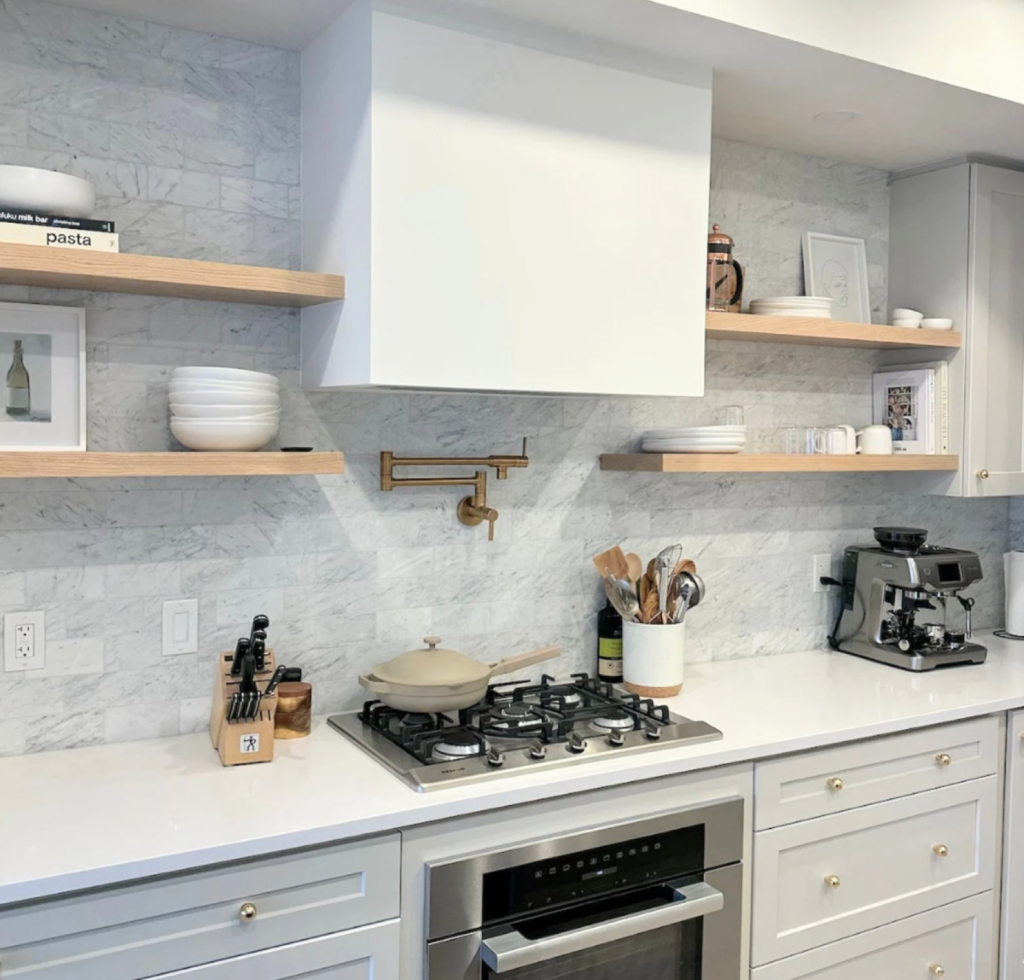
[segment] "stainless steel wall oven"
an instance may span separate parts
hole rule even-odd
[[[623,980],[741,980],[743,801],[736,800],[427,866],[426,977],[430,980]]]

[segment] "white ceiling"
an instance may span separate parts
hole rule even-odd
[[[538,40],[540,31],[574,31],[592,45],[617,45],[648,51],[652,59],[685,59],[715,67],[714,128],[716,136],[893,170],[906,169],[972,153],[1024,161],[1024,106],[669,7],[639,0],[413,0],[413,8],[433,15],[458,9],[461,19],[467,10],[490,29]],[[63,0],[70,5],[140,17],[160,23],[301,49],[341,12],[352,0],[91,0]],[[853,108],[864,116],[848,126],[814,124],[818,112]]]

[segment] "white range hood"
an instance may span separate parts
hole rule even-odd
[[[703,394],[705,275],[711,117],[711,71],[659,59],[656,76],[639,56],[560,50],[452,23],[423,20],[357,0],[303,52],[303,267],[347,275],[347,300],[302,311],[302,372],[305,387],[401,387],[499,391],[674,395]]]

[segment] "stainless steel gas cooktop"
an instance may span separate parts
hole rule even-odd
[[[576,765],[613,755],[655,751],[663,747],[721,739],[722,733],[711,725],[672,714],[667,708],[582,673],[564,682],[544,674],[539,684],[516,682],[492,685],[483,701],[472,707],[452,714],[420,714],[397,711],[378,701],[367,701],[360,712],[330,716],[328,723],[420,791],[466,783],[529,770]]]

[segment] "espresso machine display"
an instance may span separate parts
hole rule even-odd
[[[830,643],[834,649],[913,671],[921,671],[954,665],[985,662],[987,648],[972,641],[971,612],[975,601],[961,592],[983,577],[979,556],[971,551],[925,545],[927,531],[913,528],[875,528],[876,546],[849,547],[844,553],[841,612]]]

